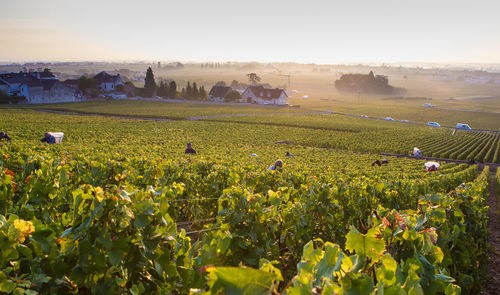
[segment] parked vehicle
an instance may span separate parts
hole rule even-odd
[[[426,103],[422,106],[427,107],[433,107],[435,106],[429,103]]]
[[[409,121],[407,120],[401,120],[402,123],[409,123]]]
[[[467,124],[461,123],[457,123],[456,128],[462,130],[471,130],[471,127]]]
[[[366,115],[361,115],[360,117],[364,118],[368,118],[368,116]]]
[[[441,127],[439,126],[441,125],[436,122],[428,122],[427,125],[433,127]]]
[[[396,121],[394,119],[390,117],[386,117],[385,120],[390,121]]]

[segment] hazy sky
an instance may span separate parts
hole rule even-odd
[[[258,0],[248,1],[226,0],[175,1],[161,0],[121,1],[99,0],[76,1],[66,0],[0,0],[0,61],[131,60],[262,61],[285,61],[327,63],[352,62],[394,62],[403,61],[500,63],[500,0],[356,0],[304,1]]]

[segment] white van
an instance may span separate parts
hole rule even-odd
[[[467,124],[461,123],[457,123],[456,128],[462,130],[471,130],[471,127]]]
[[[436,122],[428,122],[427,125],[433,127],[441,127],[439,126],[441,125]]]

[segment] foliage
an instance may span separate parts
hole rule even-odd
[[[175,81],[171,81],[169,84],[168,91],[168,97],[171,98],[175,98],[177,95],[177,86]]]
[[[97,89],[98,88],[97,81],[92,77],[88,77],[84,75],[78,79],[78,85],[79,89],[83,92],[88,93],[93,89]]]
[[[150,97],[154,95],[157,87],[152,69],[151,68],[149,66],[146,72],[145,82],[144,89],[144,93],[146,97]]]
[[[25,110],[3,109],[0,129],[8,130],[13,140],[0,146],[0,292],[55,294],[90,293],[124,294],[165,293],[179,294],[212,292],[239,293],[333,294],[399,294],[454,294],[479,292],[486,250],[486,195],[489,170],[485,168],[478,177],[477,166],[444,164],[438,173],[425,173],[422,160],[390,159],[390,164],[374,168],[368,165],[376,155],[341,152],[306,146],[286,146],[269,144],[282,134],[303,140],[318,137],[333,130],[297,128],[223,122],[196,122],[188,121],[160,122],[128,121],[96,117],[62,116]],[[39,144],[40,129],[65,131],[64,144],[52,146]],[[266,166],[290,148],[295,156],[287,159],[282,171],[269,171]],[[182,148],[187,137],[196,146],[199,154],[185,155]],[[258,157],[248,156],[257,151]]]
[[[239,101],[237,100],[241,99],[241,94],[237,91],[233,90],[229,92],[224,98],[225,101],[230,102]]]
[[[376,77],[371,70],[368,75],[358,74],[343,74],[340,79],[335,81],[335,86],[337,90],[341,91],[345,91],[363,93],[390,94],[401,94],[405,92],[404,89],[399,89],[392,86],[388,84],[388,80],[387,76],[377,75]]]
[[[261,81],[261,77],[260,77],[255,73],[251,73],[247,74],[248,79],[251,84],[253,85],[257,85]]]
[[[21,101],[25,99],[25,97],[24,96],[10,95],[9,95],[1,90],[0,91],[0,104],[17,104]]]

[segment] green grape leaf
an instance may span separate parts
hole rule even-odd
[[[385,241],[376,237],[376,235],[378,232],[378,228],[373,228],[368,231],[366,235],[361,233],[352,225],[350,231],[346,237],[346,248],[347,250],[356,252],[356,254],[366,256],[371,258],[372,262],[377,262],[383,254],[385,249]]]
[[[278,278],[275,274],[260,270],[250,268],[238,267],[212,267],[206,270],[209,272],[209,280],[208,284],[210,288],[210,292],[213,294],[223,293],[228,295],[239,294],[243,295],[248,294],[263,294],[271,289],[274,281]]]

